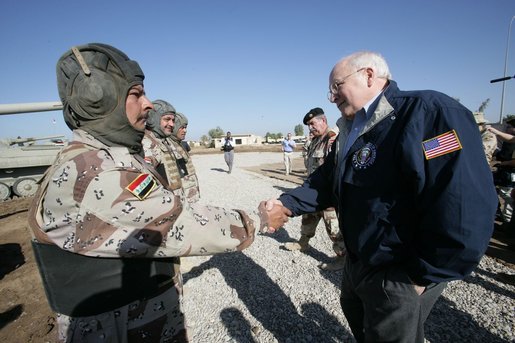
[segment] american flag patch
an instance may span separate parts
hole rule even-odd
[[[422,141],[422,145],[426,160],[427,160],[458,150],[462,149],[461,143],[454,129],[450,131],[430,139],[423,142]]]
[[[139,174],[138,177],[129,184],[126,188],[128,190],[133,194],[140,200],[143,200],[155,187],[157,183],[150,174]]]

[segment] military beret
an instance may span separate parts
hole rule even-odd
[[[308,121],[315,117],[322,115],[324,115],[324,111],[321,108],[317,107],[312,109],[304,116],[303,121],[304,125],[308,125]]]

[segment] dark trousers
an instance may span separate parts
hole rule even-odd
[[[432,284],[428,285],[422,294],[418,295],[409,277],[401,267],[397,265],[374,267],[365,266],[359,261],[353,263],[346,257],[346,264],[344,269],[340,301],[344,313],[348,321],[354,336],[358,342],[407,342],[411,343],[424,341],[424,323],[436,301],[445,287],[447,283]]]

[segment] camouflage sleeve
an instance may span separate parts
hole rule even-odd
[[[102,152],[97,151],[84,154],[62,165],[53,176],[46,194],[43,212],[43,229],[51,240],[63,249],[90,256],[107,257],[164,257],[194,255],[205,255],[240,250],[251,244],[254,238],[254,223],[241,211],[224,209],[196,204],[189,206],[183,197],[177,196],[160,185],[152,175],[143,173],[136,169],[127,169],[115,168],[112,162],[100,156]]]
[[[483,145],[485,153],[488,163],[491,163],[493,156],[494,153],[497,148],[497,140],[496,136],[492,133],[488,132],[486,136],[483,140]]]
[[[144,157],[145,161],[155,167],[161,163],[161,152],[159,148],[150,138],[145,135],[142,140],[142,144],[144,155]]]

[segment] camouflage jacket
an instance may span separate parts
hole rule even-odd
[[[485,154],[488,164],[491,164],[494,152],[496,151],[497,147],[497,138],[495,134],[485,129],[481,131],[481,136],[483,144],[483,146]]]
[[[126,342],[127,338],[115,339],[120,334],[137,337],[127,341],[142,341],[140,335],[151,333],[163,339],[185,334],[184,322],[176,318],[183,317],[180,302],[181,277],[178,270],[152,271],[158,277],[153,284],[149,273],[151,269],[139,271],[138,266],[147,261],[160,268],[175,263],[172,258],[180,256],[207,255],[243,250],[253,242],[255,228],[252,220],[244,211],[224,209],[212,206],[202,206],[198,203],[189,204],[183,196],[175,195],[160,183],[161,177],[140,158],[130,154],[125,147],[107,147],[84,131],[74,130],[74,139],[59,155],[44,177],[31,205],[28,221],[35,238],[35,252],[49,302],[55,311],[67,315],[58,317],[67,323],[58,328],[63,335],[75,336],[70,341],[87,341],[79,335],[90,335],[90,340],[101,335],[114,341]],[[117,293],[116,307],[102,303],[103,294],[108,303],[117,289],[106,288],[98,290],[97,282],[102,283],[108,277],[122,282],[123,291]],[[155,286],[141,297],[127,297],[125,292],[138,287],[140,283]],[[49,259],[39,251],[38,245],[52,248],[54,256],[61,254],[58,259]],[[75,303],[68,312],[57,309],[70,306],[62,299],[70,293],[76,296],[67,298]],[[137,282],[127,282],[133,272],[142,275]],[[121,267],[103,271],[103,266],[111,266],[119,260]],[[59,276],[60,270],[66,270],[65,278]],[[83,329],[94,321],[93,329]],[[94,272],[84,273],[86,265]],[[156,308],[157,304],[169,304]],[[170,305],[171,294],[175,297]]]
[[[327,130],[323,135],[318,137],[314,137],[311,141],[307,149],[306,160],[306,167],[308,175],[312,174],[319,166],[323,164],[326,157],[331,150],[332,143],[333,143],[339,132],[338,127]]]
[[[146,162],[152,165],[168,182],[168,188],[174,191],[181,189],[189,203],[199,201],[200,195],[200,189],[197,175],[189,154],[180,143],[168,138],[163,139],[159,138],[152,132],[147,130],[143,139],[142,143]]]
[[[165,189],[144,163],[140,162],[123,147],[107,147],[82,130],[76,130],[74,140],[59,155],[55,165],[49,169],[45,177],[50,180],[47,189],[40,195],[43,199],[42,206],[35,214],[41,230],[49,241],[68,251],[89,256],[120,257],[159,257],[203,255],[240,250],[248,246],[253,239],[254,225],[241,218],[247,216],[244,212],[194,204],[187,205],[184,199]],[[66,158],[68,153],[79,148],[85,150],[71,159]]]

